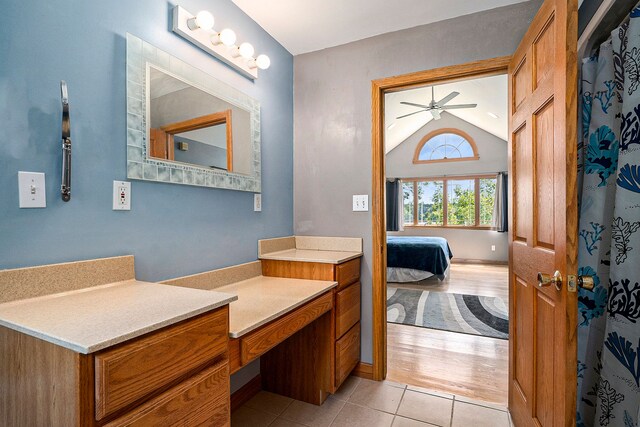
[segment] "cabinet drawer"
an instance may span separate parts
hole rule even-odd
[[[328,292],[303,306],[255,331],[241,338],[241,361],[243,365],[256,358],[277,345],[319,317],[333,308],[333,296],[332,292]]]
[[[336,275],[335,279],[338,283],[338,290],[342,289],[348,285],[357,281],[360,277],[360,258],[356,258],[336,266],[335,275]]]
[[[360,320],[360,297],[361,287],[360,282],[356,282],[355,284],[351,285],[336,294],[336,339],[340,338],[343,335],[356,323]]]
[[[108,424],[107,427],[134,426],[194,426],[198,425],[223,426],[230,426],[230,393],[228,363],[224,361],[211,367],[171,389],[134,410],[130,413]]]
[[[95,355],[95,381],[96,419],[99,420],[149,395],[158,389],[171,383],[211,361],[228,350],[228,307],[226,306],[213,312],[175,326],[167,328]]]
[[[360,322],[359,322],[354,326],[340,339],[336,343],[335,349],[336,357],[336,366],[335,385],[337,389],[348,376],[357,364],[360,358]]]

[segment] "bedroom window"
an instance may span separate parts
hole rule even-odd
[[[404,221],[406,226],[418,226],[492,229],[493,214],[496,186],[496,175],[484,175],[470,177],[417,178],[404,180],[403,185],[404,205],[403,203]]]
[[[430,133],[423,137],[418,145],[414,155],[413,164],[456,161],[477,160],[479,159],[476,145],[472,138],[467,134],[459,130],[450,128],[444,128]]]

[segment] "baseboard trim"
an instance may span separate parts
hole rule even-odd
[[[368,363],[360,362],[355,368],[352,373],[354,375],[363,378],[371,380],[373,379],[373,365]]]
[[[451,261],[452,264],[476,264],[499,265],[508,265],[508,261],[487,260],[471,259],[457,258],[453,258]]]
[[[250,380],[239,389],[231,395],[230,400],[231,411],[234,411],[245,403],[261,391],[262,387],[261,379],[261,375],[259,374]]]

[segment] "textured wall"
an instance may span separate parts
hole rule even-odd
[[[0,204],[0,269],[124,254],[135,254],[137,278],[145,280],[165,279],[257,259],[257,239],[291,234],[293,205],[293,60],[291,55],[229,0],[186,0],[180,4],[190,11],[209,10],[216,16],[216,28],[233,27],[241,41],[246,39],[272,58],[272,66],[254,83],[170,31],[170,12],[174,4],[158,0],[123,1],[32,0],[24,2],[4,2],[0,22],[0,117],[0,177],[2,200]],[[126,124],[125,35],[127,31],[184,60],[257,99],[261,104],[263,212],[253,213],[253,193],[137,181],[132,181],[132,211],[112,212],[112,180],[126,180]],[[63,204],[59,195],[61,165],[60,138],[60,82],[63,78],[69,86],[73,149],[72,200]],[[46,172],[47,209],[18,209],[17,175],[18,170]]]
[[[427,69],[512,54],[540,5],[539,0],[506,7],[383,35],[324,50],[294,57],[294,177],[294,229],[296,234],[352,236],[364,238],[365,253],[362,272],[362,360],[367,363],[372,361],[371,304],[371,212],[352,212],[352,194],[371,194],[371,80]]]

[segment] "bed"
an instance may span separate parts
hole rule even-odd
[[[387,282],[410,282],[419,281],[434,276],[441,280],[445,278],[448,271],[449,262],[453,255],[446,239],[440,237],[396,236],[387,236]]]

